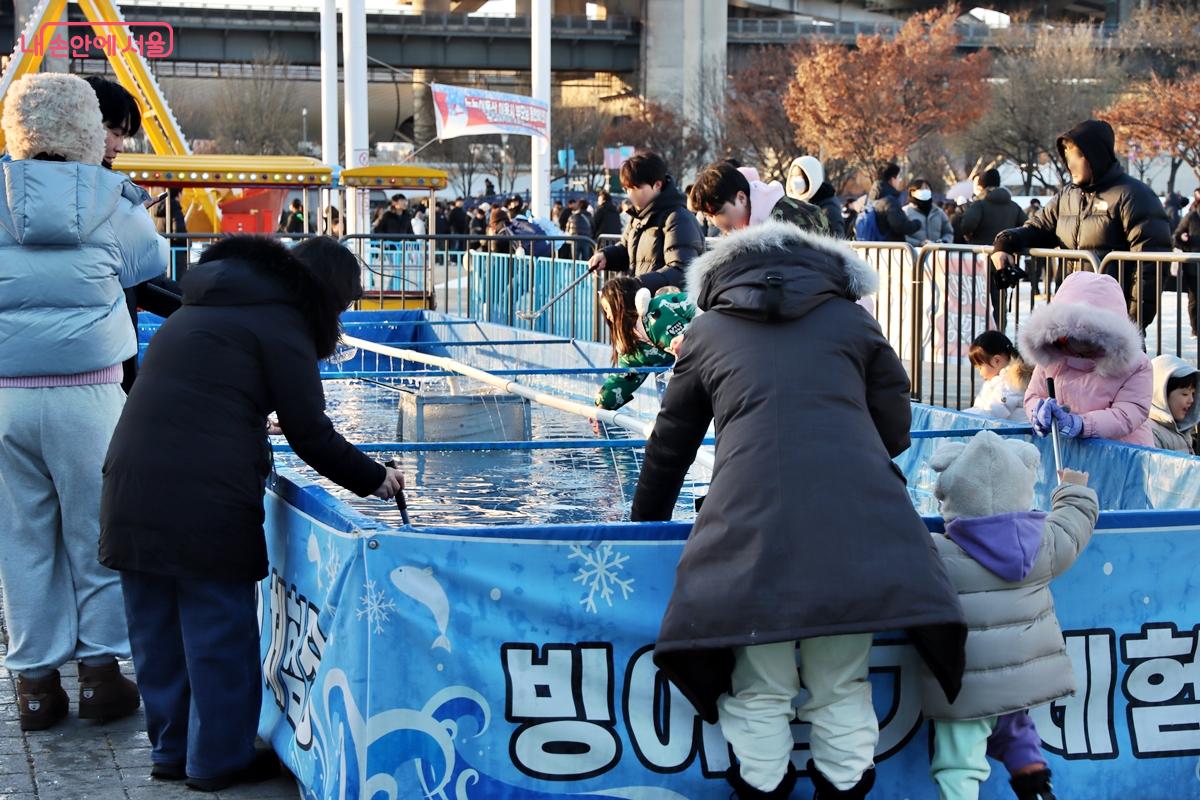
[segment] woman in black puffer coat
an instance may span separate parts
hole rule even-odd
[[[402,484],[399,473],[374,462],[341,438],[326,415],[317,361],[332,354],[340,334],[339,314],[361,294],[358,263],[350,252],[330,238],[311,239],[291,250],[270,239],[237,235],[214,244],[184,279],[182,307],[156,333],[111,441],[105,462],[101,510],[100,561],[121,573],[132,649],[146,710],[154,778],[187,780],[190,787],[208,791],[272,776],[278,768],[272,753],[255,754],[254,743],[262,694],[255,584],[267,575],[263,495],[271,464],[266,421],[273,410],[294,452],[322,474],[359,495],[393,496]]]
[[[796,776],[790,765],[792,702],[802,680],[811,695],[798,714],[812,725],[810,774],[821,797],[864,797],[875,779],[871,765],[879,732],[867,682],[871,633],[905,628],[951,700],[961,681],[966,630],[957,597],[892,458],[909,447],[909,379],[894,350],[857,299],[876,290],[878,276],[849,247],[785,223],[768,221],[725,237],[689,267],[688,293],[703,314],[691,324],[647,446],[630,516],[636,521],[669,520],[684,478],[711,421],[716,426],[716,463],[709,492],[685,546],[654,651],[654,662],[710,723],[718,721],[740,762],[727,776],[740,797],[787,797]]]

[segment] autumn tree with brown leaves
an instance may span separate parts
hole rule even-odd
[[[965,129],[983,113],[988,95],[987,77],[990,57],[983,51],[962,58],[955,51],[960,40],[954,24],[959,14],[953,7],[912,16],[893,38],[859,35],[855,50],[831,43],[818,45],[810,55],[798,58],[784,107],[796,128],[797,144],[826,158],[844,159],[854,166],[873,172],[892,161],[902,159],[914,145],[934,133],[952,133]]]
[[[796,130],[785,107],[792,71],[790,66],[798,53],[784,48],[768,47],[754,50],[744,64],[731,75],[726,90],[724,129],[725,136],[724,149],[727,154],[756,167],[765,181],[785,180],[791,161],[805,152],[796,145]]]
[[[1102,117],[1114,127],[1120,147],[1182,160],[1200,177],[1200,73],[1174,80],[1166,80],[1154,75],[1149,80],[1135,86],[1124,96],[1102,113]],[[1170,191],[1174,190],[1174,171],[1172,171]]]

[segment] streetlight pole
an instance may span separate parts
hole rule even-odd
[[[307,121],[308,111],[306,107],[302,107],[302,140],[306,145],[308,141],[307,130]]]

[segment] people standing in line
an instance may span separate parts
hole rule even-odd
[[[576,202],[567,204],[568,209],[572,209],[563,232],[568,236],[572,236],[593,239],[593,233],[591,225],[591,218],[587,212],[587,199],[581,199]],[[568,242],[564,248],[566,256],[580,260],[587,260],[591,258],[594,248],[591,244]]]
[[[812,725],[810,773],[819,798],[864,798],[873,784],[878,725],[867,678],[873,631],[906,629],[952,699],[958,694],[966,632],[961,607],[892,458],[908,448],[911,413],[908,376],[877,324],[855,301],[877,290],[878,274],[848,247],[832,239],[814,237],[791,224],[768,221],[724,237],[689,267],[688,293],[698,308],[647,444],[630,517],[637,522],[670,520],[684,479],[711,422],[721,443],[721,460],[682,555],[655,648],[654,662],[708,723],[718,722],[738,761],[725,775],[739,798],[787,798],[794,786],[793,702],[803,683],[810,693],[798,716]]]
[[[487,235],[488,229],[488,215],[490,208],[486,203],[482,203],[473,209],[469,223],[468,233],[473,237]],[[471,239],[471,249],[476,249],[487,250],[486,242],[481,239]]]
[[[933,202],[932,188],[929,182],[921,177],[910,182],[908,189],[910,201],[903,209],[908,218],[919,223],[917,230],[905,236],[906,241],[916,249],[930,243],[951,244],[954,239],[953,227],[949,218],[943,210]]]
[[[843,216],[843,204],[841,198],[837,196],[833,186],[825,180],[824,169],[820,162],[812,156],[801,156],[793,161],[789,169],[786,187],[787,195],[795,200],[812,204],[823,211],[827,219],[828,234],[836,238],[845,238],[845,222]]]
[[[289,234],[304,233],[306,228],[303,204],[299,198],[292,200],[288,207],[281,212],[277,232]]]
[[[452,207],[447,214],[447,229],[449,233],[459,237],[466,237],[470,232],[470,218],[465,207],[465,199],[460,197],[455,199]],[[466,249],[466,238],[452,240],[449,248],[453,251],[462,251]]]
[[[828,235],[828,226],[824,212],[812,204],[787,196],[783,185],[776,181],[769,184],[753,179],[747,172],[747,168],[736,168],[724,162],[718,162],[703,169],[692,186],[690,197],[692,206],[704,214],[724,236],[736,230],[771,220],[789,223],[809,232],[824,235]]]
[[[491,209],[486,230],[486,234],[490,236],[503,236],[508,234],[511,220],[506,210],[498,206]],[[496,254],[511,254],[512,242],[500,239],[487,240],[486,251]]]
[[[282,433],[297,455],[321,474],[358,495],[391,498],[404,486],[400,473],[372,460],[343,439],[326,416],[318,362],[334,353],[340,334],[339,315],[361,295],[359,263],[348,249],[328,237],[311,238],[290,249],[271,238],[240,235],[222,239],[208,248],[184,281],[184,307],[163,324],[150,344],[140,377],[122,413],[105,460],[99,557],[104,566],[119,570],[138,681],[144,695],[153,779],[186,781],[190,788],[211,792],[277,775],[279,764],[272,751],[255,751],[255,739],[263,694],[255,587],[267,574],[263,494],[271,467],[268,432]]]
[[[1049,304],[1036,308],[1022,324],[1018,336],[1019,350],[1035,368],[1023,403],[1036,434],[1046,436],[1054,426],[1063,437],[1105,438],[1143,446],[1154,445],[1149,416],[1153,392],[1152,368],[1135,324],[1129,319],[1119,284],[1109,275],[1086,271],[1069,274]],[[1055,380],[1056,398],[1049,398],[1047,378]]]
[[[79,661],[79,716],[84,719],[113,719],[133,714],[140,704],[136,686],[121,675],[116,658],[130,655],[119,576],[97,561],[102,460],[125,400],[122,363],[137,354],[137,343],[123,291],[165,273],[169,246],[156,232],[144,205],[145,192],[102,165],[106,149],[103,117],[95,90],[80,78],[69,74],[35,73],[13,82],[5,97],[2,125],[11,159],[0,163],[0,217],[19,224],[0,225],[5,279],[0,280],[0,519],[5,520],[0,542],[0,574],[8,633],[5,667],[17,677],[18,724],[25,731],[49,729],[67,715],[70,706],[57,670],[70,659]]]
[[[904,242],[907,236],[915,233],[919,227],[919,223],[909,218],[904,212],[900,198],[900,167],[892,162],[880,171],[877,180],[868,194],[866,206],[861,210],[855,222],[855,238],[864,241],[879,241]],[[873,225],[863,224],[872,221]]]
[[[622,236],[621,242],[599,250],[589,261],[592,271],[629,272],[653,293],[664,286],[684,287],[684,269],[704,250],[704,238],[695,217],[687,208],[685,199],[678,189],[662,157],[648,151],[631,156],[621,167],[621,182],[636,209],[636,215]]]
[[[1002,270],[1015,265],[1016,256],[1032,248],[1058,248],[1089,251],[1099,260],[1111,251],[1171,252],[1171,233],[1162,204],[1149,186],[1126,174],[1114,150],[1115,134],[1107,121],[1086,120],[1058,138],[1056,147],[1071,173],[1071,182],[1023,225],[1000,232],[994,240],[993,269]],[[1143,333],[1158,313],[1159,268],[1153,265],[1113,264],[1104,271],[1119,281],[1131,317],[1137,321]]]
[[[111,171],[115,158],[123,151],[125,140],[137,135],[141,127],[141,114],[135,98],[120,84],[100,76],[88,76],[85,80],[94,91],[100,106],[104,129],[105,151],[100,165]],[[181,291],[177,283],[164,273],[124,290],[126,303],[132,324],[136,334],[139,308],[165,318],[180,307]],[[138,358],[136,353],[123,363],[122,389],[128,394],[137,376]],[[154,202],[143,188],[129,183],[122,191],[140,194],[138,202],[148,206]],[[173,254],[177,275],[182,275],[180,268],[185,272],[188,259],[187,251],[181,254],[176,250]],[[185,240],[171,242],[171,248],[188,247]],[[178,232],[186,233],[186,222]]]
[[[329,206],[325,211],[322,234],[328,236],[338,239],[342,238],[343,229],[340,211],[336,206]]]
[[[613,203],[610,193],[606,191],[600,191],[597,196],[597,202],[592,227],[593,235],[599,243],[600,236],[609,235],[619,236],[622,232],[624,227],[619,210]]]
[[[1196,188],[1189,211],[1183,215],[1174,231],[1174,246],[1185,252],[1200,253],[1200,188]],[[1200,329],[1197,298],[1200,293],[1200,268],[1194,260],[1180,264],[1176,278],[1177,284],[1182,283],[1181,287],[1177,285],[1177,291],[1186,291],[1188,298],[1187,304],[1189,323],[1192,337],[1196,337]]]
[[[967,441],[945,444],[936,449],[929,464],[938,475],[934,489],[945,523],[945,532],[931,535],[960,598],[970,631],[961,694],[949,702],[930,674],[922,677],[922,711],[933,723],[934,734],[931,773],[942,800],[976,800],[990,773],[989,756],[1005,763],[1017,800],[1053,800],[1052,778],[1029,708],[1062,700],[1075,692],[1074,672],[1055,611],[1050,582],[1068,569],[1087,546],[1099,514],[1098,496],[1087,486],[1088,474],[1065,469],[1060,472],[1050,512],[1034,511],[1034,490],[1041,477],[1041,454],[1035,445],[984,430]]]
[[[565,231],[571,212],[569,204],[565,204],[561,201],[555,201],[551,209],[550,217],[557,224],[560,229]]]
[[[1001,186],[1000,172],[993,168],[974,176],[975,198],[964,210],[958,226],[967,245],[990,246],[1002,231],[1018,227],[1026,223],[1026,214],[1012,198],[1010,192]],[[998,327],[1002,326],[1006,304],[1001,282],[990,276],[987,285],[993,321]],[[1037,292],[1038,283],[1037,276],[1030,276],[1034,292]]]
[[[427,234],[428,228],[428,213],[424,204],[418,204],[412,216],[411,223],[412,234],[418,236],[423,236]]]
[[[372,229],[372,233],[376,235],[412,235],[414,231],[412,221],[412,215],[409,210],[409,204],[405,195],[398,193],[392,195],[386,208],[381,212]]]

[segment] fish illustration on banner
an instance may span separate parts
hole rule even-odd
[[[431,568],[420,568],[412,566],[402,566],[393,570],[390,575],[391,581],[401,592],[424,606],[431,612],[440,634],[432,644],[431,649],[441,648],[451,653],[451,643],[445,635],[449,620],[449,602],[444,590],[433,576]]]

